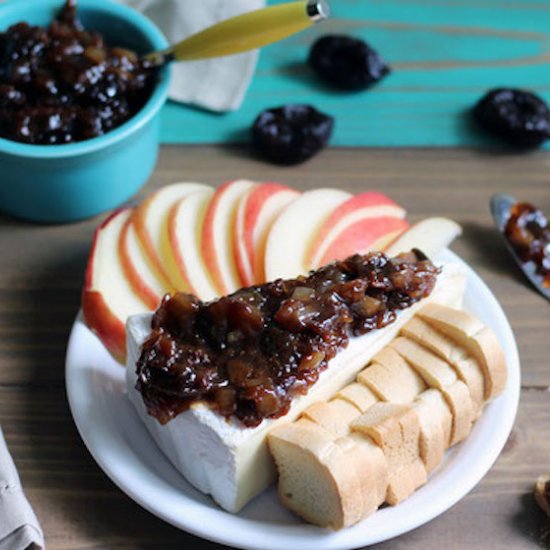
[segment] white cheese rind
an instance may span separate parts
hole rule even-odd
[[[136,377],[135,366],[140,354],[140,347],[150,332],[151,314],[131,316],[127,323],[127,345],[128,353],[126,374],[128,394],[142,420],[158,445],[173,464],[197,489],[212,496],[221,507],[231,512],[237,512],[251,499],[272,483],[275,478],[275,468],[267,447],[266,436],[269,430],[281,423],[292,421],[308,406],[315,401],[327,400],[343,387],[354,380],[357,373],[367,364],[371,357],[391,341],[403,325],[426,303],[433,301],[455,307],[461,306],[466,281],[463,269],[456,264],[446,264],[430,297],[399,313],[396,321],[383,329],[350,340],[348,347],[331,360],[327,369],[321,373],[318,382],[312,387],[307,395],[295,398],[288,414],[281,418],[265,420],[256,428],[246,428],[238,420],[228,420],[202,404],[195,405],[163,426],[154,418],[147,414],[141,395],[135,390]]]

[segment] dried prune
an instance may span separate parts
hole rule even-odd
[[[353,90],[364,89],[377,82],[391,71],[389,66],[379,54],[361,39],[343,35],[328,35],[320,38],[314,43],[310,51],[308,62],[321,78],[333,85],[344,89]]]
[[[327,145],[333,130],[334,118],[308,105],[292,105],[292,104],[266,110],[259,114],[252,127],[252,141],[255,148],[262,156],[275,163],[288,165],[300,163],[312,157]]]
[[[544,100],[532,93],[527,91],[517,89],[497,88],[489,91],[475,106],[473,112],[475,120],[485,129],[493,134],[514,145],[531,148],[539,146],[550,137],[550,110]]]

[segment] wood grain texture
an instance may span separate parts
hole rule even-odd
[[[405,206],[412,221],[431,215],[450,215],[464,226],[464,235],[453,248],[474,267],[499,298],[515,330],[522,361],[523,390],[518,421],[504,453],[489,474],[472,493],[436,520],[379,548],[499,548],[540,548],[550,546],[550,524],[531,499],[532,484],[539,474],[550,469],[550,342],[550,307],[528,287],[510,260],[491,222],[487,202],[492,192],[505,191],[534,202],[550,213],[550,156],[544,153],[519,156],[484,154],[468,150],[329,150],[307,164],[291,169],[276,168],[251,158],[243,149],[210,147],[164,147],[156,174],[143,193],[175,181],[194,180],[217,185],[228,178],[245,177],[261,181],[276,180],[305,190],[326,185],[357,192],[369,189],[381,190]],[[68,226],[36,226],[0,217],[0,421],[29,497],[45,529],[49,549],[130,548],[192,548],[208,550],[219,547],[176,530],[147,513],[115,487],[92,460],[76,432],[66,403],[63,368],[67,336],[79,306],[82,279],[93,230],[103,217]]]
[[[532,89],[550,100],[550,73],[547,69],[550,58],[550,4],[546,1],[496,0],[337,0],[332,3],[333,17],[323,24],[262,50],[258,67],[242,107],[238,111],[221,116],[171,103],[164,108],[162,120],[162,137],[166,143],[211,143],[247,140],[249,126],[261,110],[284,103],[309,103],[336,117],[336,125],[332,143],[341,146],[455,146],[490,143],[473,127],[468,111],[484,92],[493,87],[506,86]],[[321,83],[305,63],[310,46],[317,36],[328,34],[349,34],[363,38],[381,53],[393,69],[392,74],[366,92],[347,93],[332,89]]]

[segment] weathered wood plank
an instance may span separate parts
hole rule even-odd
[[[110,482],[85,449],[72,422],[63,389],[1,388],[0,393],[0,421],[29,498],[45,530],[49,549],[133,548],[171,548],[182,547],[208,550],[219,547],[181,532],[144,511]],[[541,391],[523,391],[520,411],[514,430],[504,451],[491,471],[470,494],[444,514],[427,525],[376,548],[439,548],[443,546],[454,549],[482,548],[538,548],[550,544],[550,523],[534,502],[531,491],[534,481],[539,474],[550,470],[550,393]]]
[[[512,86],[537,90],[543,97],[550,98],[550,75],[547,69],[550,43],[550,12],[548,2],[539,1],[466,0],[462,1],[406,0],[340,0],[332,2],[333,18],[324,24],[262,50],[257,70],[243,105],[238,111],[218,116],[170,102],[163,110],[162,137],[166,143],[212,143],[248,140],[248,127],[262,109],[290,102],[311,104],[336,117],[336,125],[332,143],[339,146],[456,146],[489,143],[473,126],[467,112],[487,89],[499,86]],[[393,68],[392,74],[364,93],[347,93],[331,89],[320,82],[305,63],[310,46],[318,35],[327,34],[350,34],[364,38],[386,58]]]

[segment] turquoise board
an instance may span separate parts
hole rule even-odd
[[[338,146],[464,146],[490,143],[471,124],[469,109],[487,89],[497,86],[521,87],[534,90],[550,102],[550,1],[536,0],[331,0],[334,17],[329,22],[262,50],[255,76],[242,106],[237,112],[217,115],[171,103],[165,107],[162,120],[162,138],[165,143],[210,143],[247,141],[250,124],[262,109],[290,102],[311,104],[335,117],[336,123],[332,144]],[[327,33],[344,33],[362,37],[380,52],[391,64],[393,72],[379,84],[364,92],[350,94],[332,90],[321,84],[304,62],[310,45],[317,36]]]

